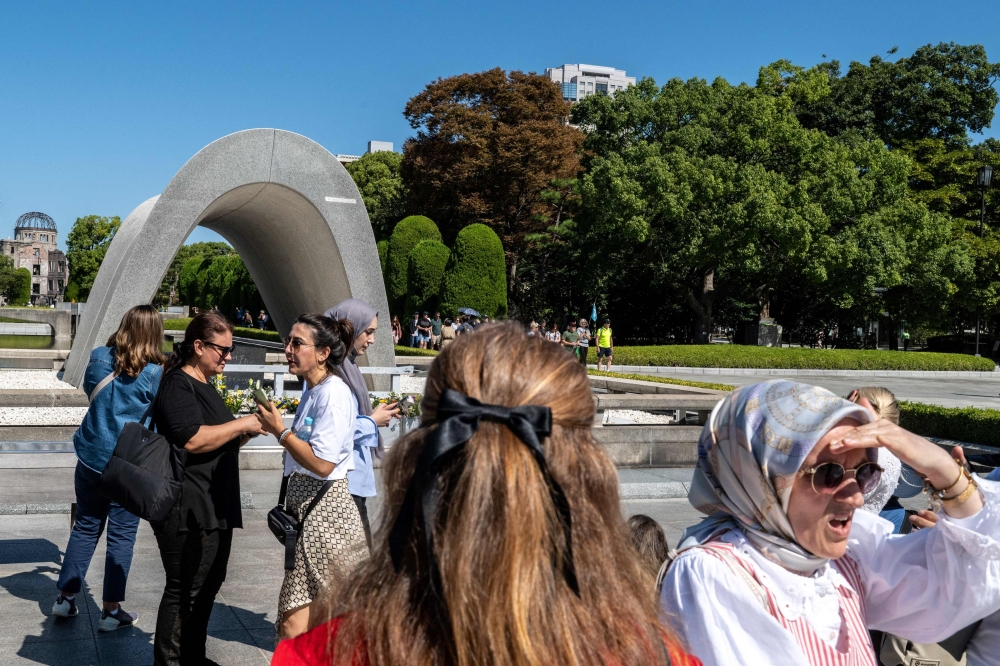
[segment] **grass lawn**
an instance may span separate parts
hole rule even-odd
[[[715,344],[707,345],[620,346],[614,348],[613,363],[622,365],[733,368],[788,369],[898,370],[961,371],[992,371],[996,368],[992,360],[968,355],[926,352],[897,352],[881,350],[857,350],[794,348],[773,348],[737,345]],[[591,346],[588,361],[596,363],[597,348]]]
[[[647,381],[675,385],[723,391],[732,391],[736,386],[725,384],[684,380],[658,376],[613,372],[600,371],[589,369],[588,374],[592,376]]]

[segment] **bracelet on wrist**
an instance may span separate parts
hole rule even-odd
[[[288,436],[292,434],[292,430],[285,428],[287,429],[283,430],[278,439],[279,445],[283,445],[285,440]]]
[[[967,472],[965,474],[968,478],[968,483],[965,489],[956,496],[942,499],[942,503],[947,507],[955,508],[962,505],[977,491],[978,486]]]

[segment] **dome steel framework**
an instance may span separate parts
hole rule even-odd
[[[15,232],[24,229],[57,231],[57,226],[53,219],[49,216],[40,212],[29,212],[20,216],[17,220],[15,226]]]

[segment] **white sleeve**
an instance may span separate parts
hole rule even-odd
[[[784,629],[766,610],[745,581],[741,579],[723,562],[712,555],[694,550],[679,557],[669,568],[661,591],[661,621],[673,629],[691,654],[699,658],[705,666],[732,666],[738,664],[781,664],[785,666],[803,666],[807,663],[790,632]]]
[[[309,442],[316,457],[332,463],[338,468],[345,462],[353,463],[352,457],[354,429],[354,406],[343,400],[341,392],[327,389],[321,396],[315,396],[310,412],[314,420],[312,433]],[[347,469],[353,468],[352,464]]]
[[[917,643],[938,642],[1000,608],[1000,483],[977,479],[985,501],[985,507],[971,518],[955,519],[942,514],[936,526],[906,535],[894,535],[888,522],[860,511],[855,513],[855,522],[848,543],[848,552],[859,564],[863,581],[867,619],[870,628],[902,635]]]

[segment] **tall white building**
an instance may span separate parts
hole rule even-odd
[[[582,64],[564,64],[559,68],[546,68],[546,76],[561,86],[563,99],[575,102],[587,96],[602,92],[611,95],[618,91],[636,84],[636,78],[627,76],[625,71],[610,67]]]

